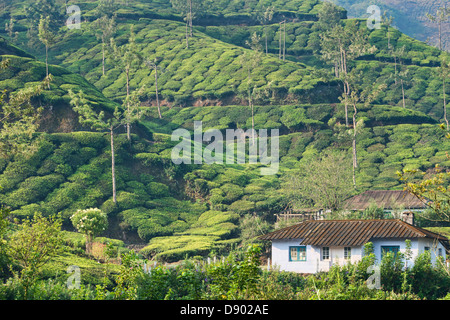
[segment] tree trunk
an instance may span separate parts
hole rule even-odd
[[[112,173],[112,184],[113,198],[113,202],[116,203],[117,202],[116,191],[116,186],[115,167],[115,159],[114,140],[114,136],[113,127],[111,124],[110,131],[111,149],[111,153]]]
[[[128,118],[129,116],[130,107],[129,104],[129,98],[130,94],[129,85],[129,67],[126,67],[126,81],[127,99],[127,106]],[[130,142],[131,140],[131,125],[129,119],[127,119],[127,125],[126,123],[127,133],[127,138]]]
[[[189,21],[188,23],[188,18],[186,15],[186,49],[189,49],[189,38],[188,27]]]
[[[348,114],[348,97],[350,93],[349,91],[350,89],[349,84],[347,80],[345,80],[344,83],[344,97],[345,113],[345,117],[346,127],[349,127]]]
[[[350,94],[350,88],[347,77],[347,72],[346,55],[340,43],[340,49],[341,69],[341,77],[343,74],[344,78],[344,88],[345,108],[345,117],[346,127],[350,126],[349,125],[348,118],[348,98]]]
[[[191,38],[193,35],[193,30],[192,13],[192,0],[189,0],[189,14],[190,14],[189,18],[190,34]]]
[[[254,108],[253,101],[250,95],[250,100],[252,116],[252,145],[255,145],[255,136],[254,132],[255,134],[254,127],[255,129],[254,116]]]
[[[403,79],[401,79],[402,93],[403,108],[407,107],[405,105],[405,94],[404,87],[404,83]]]
[[[156,64],[155,65],[154,69],[155,71],[155,84],[156,96],[157,106],[158,110],[159,118],[162,119],[162,115],[161,114],[159,98],[158,87],[158,72]]]
[[[268,40],[267,29],[267,25],[264,25],[265,39],[265,43],[266,55],[268,55]]]
[[[445,73],[443,76],[443,91],[444,109],[444,119],[446,123],[447,127],[447,132],[449,129],[449,122],[447,118],[447,112],[446,95],[446,88]]]
[[[48,64],[48,47],[47,45],[45,46],[46,52],[46,75],[48,78],[49,73]]]
[[[88,233],[86,235],[86,254],[89,255],[91,254],[92,250],[92,245],[93,239],[92,234]]]
[[[102,39],[102,72],[104,76],[105,74],[105,44],[103,38]]]
[[[389,23],[387,26],[387,32],[388,44],[388,48],[389,50],[391,46],[390,43],[390,36]]]
[[[281,23],[280,21],[280,26],[279,31],[280,35],[279,40],[279,58],[281,61],[282,55],[282,36],[281,27]]]
[[[286,53],[286,21],[282,22],[284,23],[284,35],[283,40],[284,38],[283,43],[284,41],[283,48],[283,61],[285,61]]]
[[[353,179],[353,183],[355,189],[356,187],[356,169],[355,165],[356,153],[356,141],[354,138],[352,143],[353,151],[353,173],[352,171]]]
[[[353,104],[354,109],[353,120],[353,139],[352,143],[353,155],[353,182],[355,189],[356,187],[356,179],[357,159],[356,140],[357,131],[356,117],[357,111],[356,104]]]
[[[395,69],[394,74],[394,79],[396,85],[397,83],[397,58],[395,54],[394,55],[394,65]]]
[[[49,75],[48,59],[48,45],[45,46],[46,50],[46,74],[47,80]],[[50,82],[48,82],[48,88],[50,91]]]

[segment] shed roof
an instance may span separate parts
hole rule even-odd
[[[260,237],[261,240],[301,239],[300,244],[305,245],[330,246],[360,246],[374,239],[402,239],[425,238],[430,238],[439,240],[443,245],[447,247],[448,239],[441,235],[409,224],[398,219],[386,219],[384,220],[310,220],[269,233]]]
[[[406,191],[400,190],[370,190],[364,192],[345,201],[343,205],[344,209],[353,210],[364,210],[368,208],[373,201],[378,206],[387,209],[394,209],[399,207],[403,207],[405,209],[425,209],[427,206],[423,202],[413,195]]]

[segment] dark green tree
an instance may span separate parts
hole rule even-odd
[[[32,219],[28,219],[21,223],[18,231],[12,235],[8,241],[7,254],[10,259],[21,267],[18,277],[24,288],[24,299],[28,299],[28,292],[31,287],[37,280],[42,267],[61,251],[63,242],[63,238],[61,230],[62,222],[60,218],[55,216],[48,218],[43,217],[41,213],[36,213]]]
[[[32,154],[37,148],[39,141],[39,137],[36,133],[39,126],[40,117],[43,109],[40,107],[36,108],[32,101],[34,98],[39,96],[50,84],[53,76],[49,75],[39,84],[21,89],[8,95],[5,90],[0,97],[0,157],[10,159],[18,155],[22,157],[26,157]],[[0,69],[8,68],[8,60],[4,60]]]

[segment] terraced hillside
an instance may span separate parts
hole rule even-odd
[[[100,108],[108,112],[112,112],[117,104],[107,98],[94,86],[84,78],[78,74],[72,73],[62,67],[55,65],[50,65],[49,70],[53,77],[49,90],[45,90],[37,99],[34,103],[44,107],[41,123],[41,130],[47,132],[69,132],[81,129],[77,115],[70,109],[68,91],[73,90],[77,91],[81,90],[86,93],[87,97]],[[46,75],[46,67],[45,63],[37,60],[31,55],[13,45],[7,43],[2,37],[0,40],[0,48],[3,60],[8,60],[9,64],[7,69],[2,71],[0,78],[0,87],[8,92],[13,92],[19,89],[36,84],[43,80]]]
[[[349,17],[358,18],[368,17],[367,8],[371,5],[375,4],[379,6],[383,12],[385,11],[394,18],[394,25],[402,32],[416,39],[423,41],[427,41],[434,46],[438,46],[439,40],[439,28],[438,24],[431,21],[427,18],[426,14],[436,15],[438,9],[446,5],[446,0],[414,0],[410,1],[392,0],[363,1],[347,0],[334,0],[333,3],[341,6],[348,10]],[[442,42],[443,46],[448,52],[450,49],[450,18],[442,24]]]
[[[272,223],[275,215],[290,205],[282,182],[286,174],[315,159],[323,151],[337,150],[350,156],[352,151],[352,126],[345,128],[345,109],[339,98],[343,92],[342,81],[334,76],[333,67],[324,62],[320,45],[323,28],[318,17],[323,3],[313,0],[215,1],[194,21],[193,34],[186,46],[186,22],[170,0],[117,2],[114,41],[120,49],[126,47],[133,29],[137,49],[144,61],[157,63],[161,119],[156,108],[155,69],[144,63],[130,70],[130,90],[144,88],[139,98],[146,116],[132,127],[133,138],[130,143],[122,133],[116,137],[117,203],[112,201],[111,180],[111,156],[107,133],[90,132],[78,124],[77,117],[69,103],[68,90],[84,91],[92,105],[109,113],[122,105],[127,94],[125,71],[115,63],[111,48],[106,44],[105,75],[102,67],[103,47],[94,30],[98,1],[79,2],[83,18],[80,30],[61,27],[56,42],[49,49],[50,71],[55,77],[52,87],[36,104],[48,110],[40,130],[46,131],[39,150],[31,158],[0,162],[0,202],[10,206],[15,216],[24,217],[39,211],[47,215],[62,212],[67,230],[72,228],[67,218],[77,210],[96,206],[106,212],[111,223],[106,235],[146,247],[140,252],[147,257],[170,261],[214,251],[224,252],[241,241],[243,218],[256,215]],[[356,143],[358,158],[355,193],[371,189],[393,189],[401,187],[395,172],[404,168],[428,170],[438,163],[447,165],[446,152],[449,146],[438,124],[443,121],[443,88],[439,72],[441,59],[448,55],[393,28],[389,29],[389,41],[397,49],[404,48],[402,53],[388,50],[387,29],[368,31],[363,20],[342,19],[345,29],[354,26],[366,33],[369,43],[377,50],[350,63],[361,76],[359,85],[363,91],[385,84],[385,88],[371,104],[357,103],[358,133]],[[280,129],[280,169],[277,175],[261,176],[260,165],[239,164],[229,165],[174,165],[170,153],[177,142],[171,140],[172,131],[179,128],[193,129],[193,121],[203,121],[203,131],[210,129],[274,129]],[[30,22],[24,11],[25,0],[3,8],[0,23],[14,19],[17,33],[4,36],[16,46],[6,45],[1,49],[2,59],[10,58],[13,64],[1,74],[0,88],[11,92],[43,78],[45,71],[45,49],[26,34]],[[280,36],[285,37],[279,22],[286,19],[286,57],[280,59]],[[270,5],[274,6],[274,18],[265,24],[257,17]],[[248,92],[254,93],[253,108],[249,105]],[[249,68],[251,59],[257,59],[258,63]],[[65,9],[61,1],[58,8]],[[341,19],[346,13],[340,10]]]

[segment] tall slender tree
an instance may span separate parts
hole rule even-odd
[[[41,42],[45,45],[46,61],[45,59],[46,65],[46,74],[47,78],[49,76],[48,59],[48,50],[55,42],[56,34],[51,30],[50,25],[50,16],[46,16],[45,18],[41,17],[39,24],[39,38]]]
[[[138,101],[138,97],[141,92],[133,92],[126,102],[126,109],[123,109],[117,106],[112,116],[106,117],[105,112],[103,111],[96,112],[81,90],[77,93],[75,93],[71,90],[69,90],[70,102],[73,107],[73,110],[79,114],[79,122],[84,125],[88,126],[92,129],[100,132],[105,131],[109,132],[111,151],[111,165],[113,202],[117,203],[116,179],[115,156],[115,149],[114,138],[116,129],[123,125],[141,118],[143,114]]]
[[[402,69],[399,73],[399,77],[401,85],[402,97],[402,104],[403,108],[406,108],[405,88],[405,84],[408,82],[409,78],[409,70],[407,69],[403,70]]]
[[[285,60],[286,50],[286,20],[284,20],[279,23],[280,27],[279,28],[279,59],[284,61]]]
[[[441,61],[441,65],[438,72],[442,80],[443,106],[443,118],[446,124],[447,132],[450,129],[449,122],[447,115],[447,98],[446,100],[447,94],[446,85],[448,77],[450,76],[450,61],[448,61],[444,58],[442,58]]]
[[[382,17],[382,21],[383,23],[386,27],[387,41],[388,39],[387,47],[389,51],[391,48],[391,44],[390,39],[391,41],[391,35],[390,28],[392,24],[394,19],[392,16],[388,15],[387,11],[385,11]]]
[[[254,89],[253,76],[252,71],[261,63],[262,55],[262,47],[260,43],[260,37],[255,33],[253,33],[251,41],[247,41],[247,45],[253,50],[249,51],[246,51],[242,57],[242,61],[244,69],[247,74],[247,87],[248,103],[251,108],[252,120],[252,143],[255,144],[255,136],[254,132],[255,127],[254,118],[254,102],[253,95]]]
[[[139,68],[143,60],[135,41],[135,35],[133,25],[130,28],[130,35],[127,43],[121,46],[117,46],[114,38],[111,38],[111,43],[112,53],[111,57],[115,63],[120,69],[124,71],[126,78],[126,96],[125,100],[128,104],[130,100],[130,81],[132,72],[138,68]],[[127,133],[127,139],[131,142],[131,123],[126,123]],[[127,109],[129,110],[131,106],[127,105]]]
[[[162,69],[159,65],[158,67],[158,59],[156,58],[153,60],[146,59],[145,63],[148,67],[154,71],[155,75],[155,83],[156,99],[158,111],[159,118],[162,119],[159,97],[158,82],[158,72],[163,70]]]
[[[336,5],[330,2],[324,1],[321,8],[318,14],[318,20],[316,24],[317,27],[322,40],[321,46],[323,47],[324,36],[331,32],[336,26],[340,25],[341,14]],[[323,58],[334,65],[334,72],[336,77],[339,78],[340,69],[339,71],[340,54],[335,47],[334,52],[329,48],[326,49],[326,52],[322,47]],[[331,46],[331,45],[335,46],[335,44],[330,41],[326,44]]]
[[[271,22],[273,18],[274,14],[274,7],[272,6],[268,6],[270,7],[265,8],[265,10],[259,13],[257,19],[263,24],[265,41],[265,52],[267,56],[268,54],[268,39],[267,24]]]
[[[29,40],[28,45],[32,50],[35,50],[39,41],[39,23],[42,17],[49,17],[49,21],[48,28],[52,33],[56,35],[61,27],[64,25],[66,18],[66,10],[63,5],[52,0],[39,0],[31,2],[24,7],[27,25],[27,36]]]
[[[437,24],[438,26],[438,47],[441,51],[442,49],[442,26],[448,19],[450,15],[450,10],[445,7],[441,7],[437,10],[435,15],[429,14],[431,13],[426,13],[426,17],[432,22]]]
[[[349,75],[350,91],[350,95],[345,97],[349,103],[353,107],[352,122],[352,151],[353,173],[353,184],[356,189],[356,171],[358,167],[357,148],[357,135],[361,128],[365,124],[361,121],[357,121],[358,104],[363,103],[367,106],[373,102],[383,90],[385,90],[387,86],[384,83],[375,88],[371,87],[367,87],[363,90],[360,89],[359,81],[362,77],[362,73],[357,73],[353,70]]]
[[[9,22],[6,22],[5,25],[5,30],[8,34],[9,37],[13,43],[16,43],[19,35],[18,31],[14,31],[15,24],[15,20],[11,17]]]
[[[351,63],[357,58],[363,55],[375,52],[376,48],[368,43],[368,36],[365,30],[359,27],[359,23],[355,21],[355,23],[344,26],[340,24],[335,25],[333,29],[326,31],[321,34],[321,48],[322,58],[326,61],[334,64],[337,77],[343,82],[343,89],[346,127],[349,127],[348,116],[348,108],[349,102],[348,100],[351,94],[351,86],[349,74],[351,67]]]
[[[205,12],[206,8],[208,8],[208,1],[204,0],[170,0],[172,7],[176,9],[183,16],[186,23],[186,48],[189,49],[189,38],[193,36],[193,20],[201,17]]]
[[[116,16],[108,17],[107,15],[103,15],[91,24],[93,31],[98,39],[101,40],[102,46],[102,74],[105,75],[105,65],[106,47],[110,42],[110,40],[113,36],[115,32],[116,26],[115,20]]]

